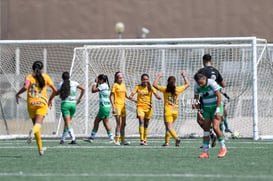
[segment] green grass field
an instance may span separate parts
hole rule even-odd
[[[43,144],[48,148],[43,156],[39,156],[37,150],[36,143],[27,144],[25,140],[0,140],[0,181],[9,180],[9,181],[18,180],[22,181],[37,180],[65,181],[86,180],[100,180],[104,181],[109,180],[116,180],[120,181],[127,180],[152,180],[156,181],[175,180],[189,180],[193,181],[208,180],[231,180],[236,181],[273,180],[273,157],[271,154],[273,150],[273,141],[256,141],[243,139],[233,140],[227,140],[228,153],[225,158],[219,159],[217,155],[219,151],[219,145],[209,151],[210,159],[199,159],[198,155],[203,151],[199,148],[201,144],[201,139],[183,139],[180,147],[176,148],[173,141],[168,149],[161,146],[164,141],[163,138],[154,139],[150,138],[147,146],[140,146],[138,139],[127,139],[133,143],[129,146],[118,146],[108,143],[106,139],[97,138],[93,144],[78,140],[78,145],[69,145],[68,142],[63,145],[59,145],[59,140],[43,140]]]

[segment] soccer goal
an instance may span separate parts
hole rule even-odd
[[[32,63],[37,60],[42,60],[44,64],[44,71],[51,76],[55,84],[60,83],[62,71],[70,71],[71,78],[85,86],[86,92],[81,103],[77,106],[77,110],[72,125],[77,136],[88,136],[93,126],[93,122],[98,110],[98,95],[91,93],[90,86],[98,74],[107,74],[111,85],[113,84],[115,71],[123,71],[124,79],[129,95],[135,86],[140,83],[140,78],[143,73],[148,73],[152,84],[158,72],[162,72],[163,76],[159,83],[166,86],[168,76],[173,75],[177,77],[177,85],[182,85],[184,81],[180,75],[181,71],[185,69],[191,85],[179,98],[179,116],[175,124],[175,128],[180,136],[186,137],[192,134],[202,135],[202,131],[196,123],[196,112],[192,110],[193,90],[194,83],[193,76],[202,65],[202,56],[206,53],[212,54],[212,63],[222,74],[228,86],[223,90],[231,97],[229,101],[225,100],[228,114],[228,121],[230,129],[239,131],[242,136],[256,139],[265,137],[270,138],[273,134],[272,129],[273,125],[272,100],[272,83],[270,79],[272,73],[273,48],[267,45],[266,41],[255,37],[236,37],[234,38],[199,38],[177,39],[142,39],[120,40],[80,40],[76,41],[70,40],[48,41],[43,40],[31,41],[0,41],[0,76],[1,92],[0,137],[25,137],[32,126],[26,109],[25,94],[17,106],[15,102],[15,94],[24,83],[24,77],[31,72]],[[42,128],[43,137],[61,136],[63,122],[60,110],[60,99],[56,96],[53,108],[48,112]],[[149,131],[149,136],[164,136],[165,130],[163,120],[163,100],[159,101],[153,98],[153,116],[150,122]],[[136,117],[136,104],[126,99],[127,117],[126,136],[138,136],[138,121]],[[115,124],[114,117],[110,114],[110,123],[114,132]],[[105,131],[102,125],[97,136],[105,136]]]
[[[179,110],[179,116],[175,124],[175,128],[181,136],[188,136],[192,134],[202,135],[202,131],[196,123],[196,112],[192,110],[194,81],[193,76],[202,66],[202,56],[206,53],[212,54],[212,64],[220,71],[226,82],[227,86],[224,90],[229,95],[230,100],[223,98],[227,109],[229,127],[234,130],[240,133],[241,137],[252,137],[255,139],[261,138],[267,135],[273,135],[272,130],[272,114],[270,110],[272,107],[272,93],[271,95],[272,83],[268,78],[272,73],[272,61],[268,55],[267,45],[265,40],[251,39],[187,39],[183,42],[173,45],[168,44],[162,45],[131,45],[99,46],[88,46],[75,48],[71,71],[72,79],[76,80],[85,85],[87,92],[83,106],[78,115],[80,120],[84,122],[86,130],[85,134],[88,134],[92,126],[92,120],[90,123],[90,117],[95,117],[98,110],[98,95],[90,94],[89,86],[98,74],[107,74],[110,81],[113,84],[115,71],[122,71],[124,74],[124,83],[126,84],[128,93],[130,93],[136,85],[140,84],[140,78],[143,73],[147,73],[150,77],[151,84],[159,72],[163,72],[163,77],[160,82],[161,85],[166,85],[168,76],[173,75],[177,78],[177,85],[183,85],[184,81],[180,75],[181,71],[185,70],[191,84],[190,88],[185,91],[179,98],[180,109]],[[165,131],[163,120],[163,100],[159,101],[153,98],[153,117],[150,122],[149,131],[149,135],[154,136],[164,136]],[[127,124],[126,131],[127,135],[138,135],[138,121],[136,117],[136,104],[128,100],[126,101],[127,111]]]

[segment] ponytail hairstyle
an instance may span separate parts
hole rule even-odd
[[[45,85],[45,81],[43,76],[42,75],[43,63],[40,61],[35,61],[33,64],[32,68],[34,73],[34,77],[38,83],[38,87],[42,90]]]
[[[168,82],[166,90],[166,92],[170,92],[172,95],[172,96],[176,95],[176,90],[175,92],[176,87],[175,84],[176,78],[174,76],[170,76],[167,81]]]
[[[141,75],[141,80],[143,80],[145,76],[149,78],[149,75],[145,73]],[[149,81],[148,83],[148,92],[152,91],[151,90],[151,85]],[[143,86],[142,83],[139,85]]]
[[[114,83],[118,83],[118,79],[121,75],[122,77],[122,75],[121,71],[119,71],[115,73],[114,82]]]
[[[60,98],[63,100],[67,98],[70,94],[70,77],[69,72],[63,72],[62,77],[63,81],[60,91]]]
[[[103,80],[104,83],[105,81],[108,85],[109,88],[110,86],[109,81],[107,75],[101,74],[98,76],[98,80]]]

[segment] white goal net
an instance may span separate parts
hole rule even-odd
[[[179,96],[179,116],[174,126],[180,136],[186,137],[192,134],[201,136],[203,131],[196,122],[196,112],[192,109],[194,80],[193,76],[202,66],[202,56],[208,52],[212,57],[212,65],[220,71],[227,85],[224,89],[231,99],[226,102],[229,127],[233,130],[239,131],[242,137],[257,138],[273,134],[272,127],[273,127],[272,82],[270,78],[272,74],[273,49],[264,41],[253,38],[226,38],[204,39],[185,39],[172,44],[162,40],[155,43],[148,40],[141,42],[134,40],[119,43],[119,45],[103,45],[99,46],[79,44],[51,44],[1,45],[0,79],[1,87],[1,107],[4,113],[0,115],[0,135],[8,135],[5,124],[6,121],[10,135],[26,135],[31,126],[26,109],[25,101],[16,106],[14,97],[15,93],[23,84],[24,76],[31,72],[31,65],[36,60],[43,60],[45,64],[45,70],[52,78],[56,85],[61,81],[61,75],[63,71],[70,71],[72,80],[77,81],[86,88],[86,93],[78,106],[73,122],[73,127],[77,136],[88,136],[91,131],[95,117],[98,111],[98,94],[92,94],[90,85],[94,82],[95,77],[100,74],[106,74],[112,86],[115,72],[120,71],[124,73],[124,82],[130,95],[134,87],[141,82],[140,78],[143,73],[148,73],[151,85],[158,73],[162,71],[163,75],[158,84],[166,85],[168,76],[173,75],[177,78],[176,85],[183,85],[184,81],[180,75],[181,71],[185,70],[191,86]],[[42,128],[42,135],[47,136],[53,136],[53,132],[60,137],[63,123],[60,112],[60,100],[56,96],[53,109],[49,111]],[[153,115],[149,127],[149,136],[164,136],[165,130],[163,119],[163,100],[158,100],[153,97]],[[138,136],[138,121],[136,117],[136,104],[126,99],[127,119],[126,136]],[[101,123],[97,136],[106,136],[106,131]],[[110,114],[110,123],[114,132],[116,123],[114,117]]]

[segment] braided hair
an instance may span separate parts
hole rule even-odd
[[[38,85],[39,88],[42,89],[43,89],[43,88],[45,85],[45,81],[43,76],[42,75],[43,63],[40,61],[35,61],[33,64],[32,68],[34,73],[34,77],[39,84]]]
[[[170,76],[167,81],[168,82],[166,90],[166,92],[169,92],[173,95],[172,96],[176,95],[176,89],[175,91],[176,87],[175,84],[176,78],[174,76]]]
[[[69,72],[63,72],[62,77],[63,81],[60,91],[60,98],[63,100],[67,98],[70,94],[70,77]]]

